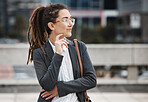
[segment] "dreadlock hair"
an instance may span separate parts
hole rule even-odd
[[[50,34],[53,31],[48,27],[48,23],[51,22],[56,23],[56,18],[60,15],[58,15],[60,10],[65,9],[66,9],[68,8],[64,5],[60,3],[56,3],[58,4],[50,4],[50,5],[45,7],[43,6],[39,7],[34,10],[32,15],[31,16],[29,21],[29,25],[28,32],[27,31],[29,46],[30,44],[28,55],[27,66],[30,60],[32,63],[33,57],[33,50],[40,47],[42,50],[44,54],[46,54],[45,50],[44,50],[42,45],[43,45],[48,41],[47,39]]]

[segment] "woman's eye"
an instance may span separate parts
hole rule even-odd
[[[68,20],[69,19],[64,19],[64,22],[67,22]]]
[[[73,19],[70,19],[71,22],[73,22]]]

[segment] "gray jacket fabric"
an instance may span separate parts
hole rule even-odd
[[[80,72],[79,64],[77,56],[76,49],[73,42],[67,39],[65,39],[69,42],[68,47],[72,64],[73,70],[74,80],[65,82],[63,81],[59,81],[57,80],[58,78],[59,71],[63,57],[63,56],[53,52],[52,48],[49,42],[46,43],[43,47],[46,53],[46,56],[41,49],[42,48],[38,48],[33,51],[33,60],[36,73],[40,86],[47,91],[51,91],[54,87],[56,83],[59,97],[65,96],[66,95],[70,93],[76,93],[76,94],[78,98],[79,102],[84,102],[84,93],[83,91],[87,90],[96,86],[96,78],[95,71],[88,54],[87,51],[87,49],[84,43],[80,41],[78,41],[78,45],[80,50],[80,52],[83,68],[83,77],[81,77]],[[43,93],[40,93],[38,100],[38,102],[51,102],[52,99],[48,100],[45,100],[45,98],[42,98],[41,95]]]

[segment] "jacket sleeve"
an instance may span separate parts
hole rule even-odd
[[[66,95],[70,93],[73,93],[82,92],[91,88],[95,87],[96,85],[96,78],[95,71],[90,59],[88,54],[87,49],[84,43],[81,43],[80,46],[81,49],[80,49],[82,52],[81,56],[83,68],[83,77],[73,80],[65,82],[66,81],[61,81],[57,82],[57,86],[59,97],[65,96]]]
[[[45,64],[43,57],[43,53],[41,53],[41,50],[36,49],[35,51],[34,49],[33,56],[33,60],[36,73],[39,83],[43,89],[45,89],[47,91],[51,91],[54,87],[57,82],[58,76],[59,71],[63,57],[63,56],[56,53],[54,53],[50,66],[47,67]]]

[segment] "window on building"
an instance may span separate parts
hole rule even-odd
[[[98,18],[94,18],[93,22],[94,20],[94,26],[99,25],[100,25],[100,18],[96,17]]]
[[[88,3],[89,5],[89,0],[82,0],[82,7],[84,8],[88,8],[89,7]]]
[[[100,6],[101,0],[90,0],[90,7],[96,9],[100,8],[98,9],[102,8]]]
[[[77,0],[71,0],[71,7],[72,9],[76,9],[77,7]]]
[[[104,0],[104,9],[117,9],[117,0]]]

